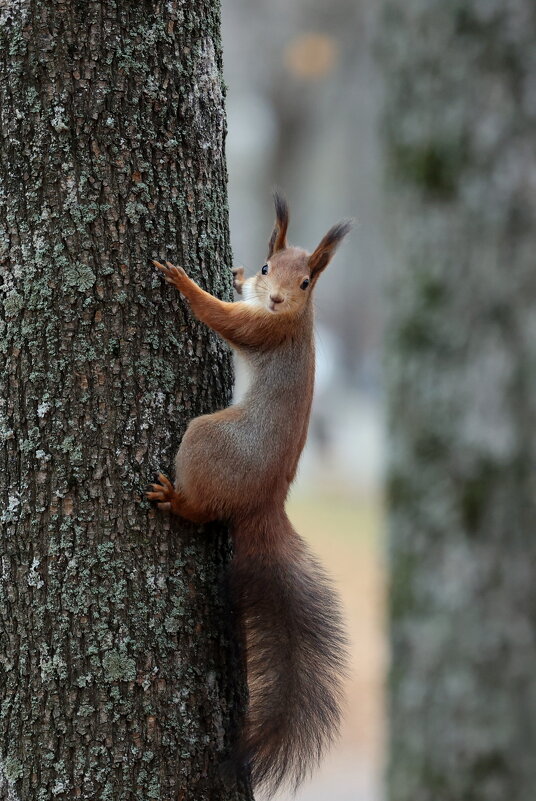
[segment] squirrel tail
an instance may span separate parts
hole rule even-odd
[[[346,644],[338,601],[324,572],[283,513],[277,520],[263,521],[256,525],[249,521],[235,531],[235,554],[231,568],[231,586],[245,641],[249,695],[249,703],[241,742],[238,747],[237,762],[250,773],[253,785],[273,794],[280,785],[287,782],[295,789],[317,763],[338,732],[341,715],[342,681],[346,671]]]

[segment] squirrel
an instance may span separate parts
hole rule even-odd
[[[231,593],[244,636],[249,697],[247,713],[233,763],[250,774],[253,787],[261,786],[271,795],[284,781],[296,788],[319,760],[338,731],[341,716],[342,684],[346,662],[346,641],[337,599],[324,572],[285,514],[285,500],[306,440],[314,383],[313,289],[351,226],[349,219],[332,226],[312,254],[287,244],[289,213],[286,201],[275,193],[276,221],[269,243],[267,260],[256,275],[245,280],[243,267],[232,270],[234,287],[244,300],[226,303],[201,289],[181,267],[152,261],[167,281],[182,293],[197,318],[223,337],[248,362],[253,380],[242,402],[190,421],[177,454],[175,487],[161,472],[146,496],[160,508],[199,524],[218,519],[229,522],[233,545],[230,578]]]

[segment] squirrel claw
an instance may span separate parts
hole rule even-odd
[[[161,263],[155,260],[151,260],[151,263],[160,270],[166,275],[168,274],[169,270]]]
[[[175,276],[187,277],[185,270],[180,266],[176,266],[166,260],[166,266],[169,273]]]
[[[158,475],[158,479],[162,485],[163,484],[168,490],[169,491],[174,491],[174,489],[173,485],[169,479],[164,475],[164,474],[160,473]]]
[[[150,486],[152,487],[152,491],[147,491],[146,496],[149,500],[158,502],[159,508],[170,508],[171,499],[176,495],[175,490],[172,484],[164,474],[158,473],[158,479],[159,483],[152,483]]]
[[[164,497],[163,493],[157,489],[158,485],[152,484],[153,491],[146,491],[146,496],[148,500],[155,501],[162,501]]]
[[[165,280],[180,290],[183,285],[184,281],[187,277],[186,273],[182,267],[178,267],[167,261],[164,265],[155,260],[151,260],[152,264],[158,268],[164,275]]]

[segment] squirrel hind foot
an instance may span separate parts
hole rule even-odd
[[[151,484],[152,491],[146,491],[146,496],[149,500],[157,502],[158,507],[164,511],[170,511],[171,513],[184,518],[196,524],[202,524],[214,520],[214,516],[202,510],[195,508],[186,498],[182,492],[177,491],[169,479],[164,474],[158,473],[158,483]]]
[[[180,500],[180,496],[176,491],[169,479],[163,473],[158,473],[158,482],[150,485],[153,489],[146,492],[146,497],[151,501],[157,502],[158,507],[164,510],[174,510],[173,507],[177,505]]]

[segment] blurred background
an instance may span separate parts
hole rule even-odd
[[[317,377],[309,439],[288,511],[300,533],[306,537],[336,580],[343,597],[352,643],[352,662],[343,735],[320,769],[296,796],[299,801],[379,801],[382,797],[382,768],[384,751],[385,587],[382,487],[384,452],[384,422],[381,356],[385,251],[381,228],[381,165],[377,131],[381,83],[374,59],[375,11],[373,2],[302,0],[290,3],[279,0],[226,0],[223,4],[224,72],[227,85],[228,140],[227,145],[231,234],[235,265],[244,265],[247,275],[257,271],[263,263],[274,218],[271,189],[281,187],[290,204],[289,241],[312,251],[328,228],[343,217],[355,217],[356,225],[316,289]],[[239,371],[238,392],[244,380]]]
[[[291,210],[290,241],[312,250],[328,227],[342,217],[355,216],[357,225],[322,278],[316,294],[318,375],[309,441],[289,513],[336,578],[345,603],[353,655],[344,737],[298,796],[301,801],[501,801],[529,801],[536,783],[536,352],[536,6],[532,0],[381,0],[294,0],[224,0],[224,67],[228,88],[228,156],[232,238],[235,262],[254,272],[263,263],[273,216],[269,189],[278,184],[287,194]]]

